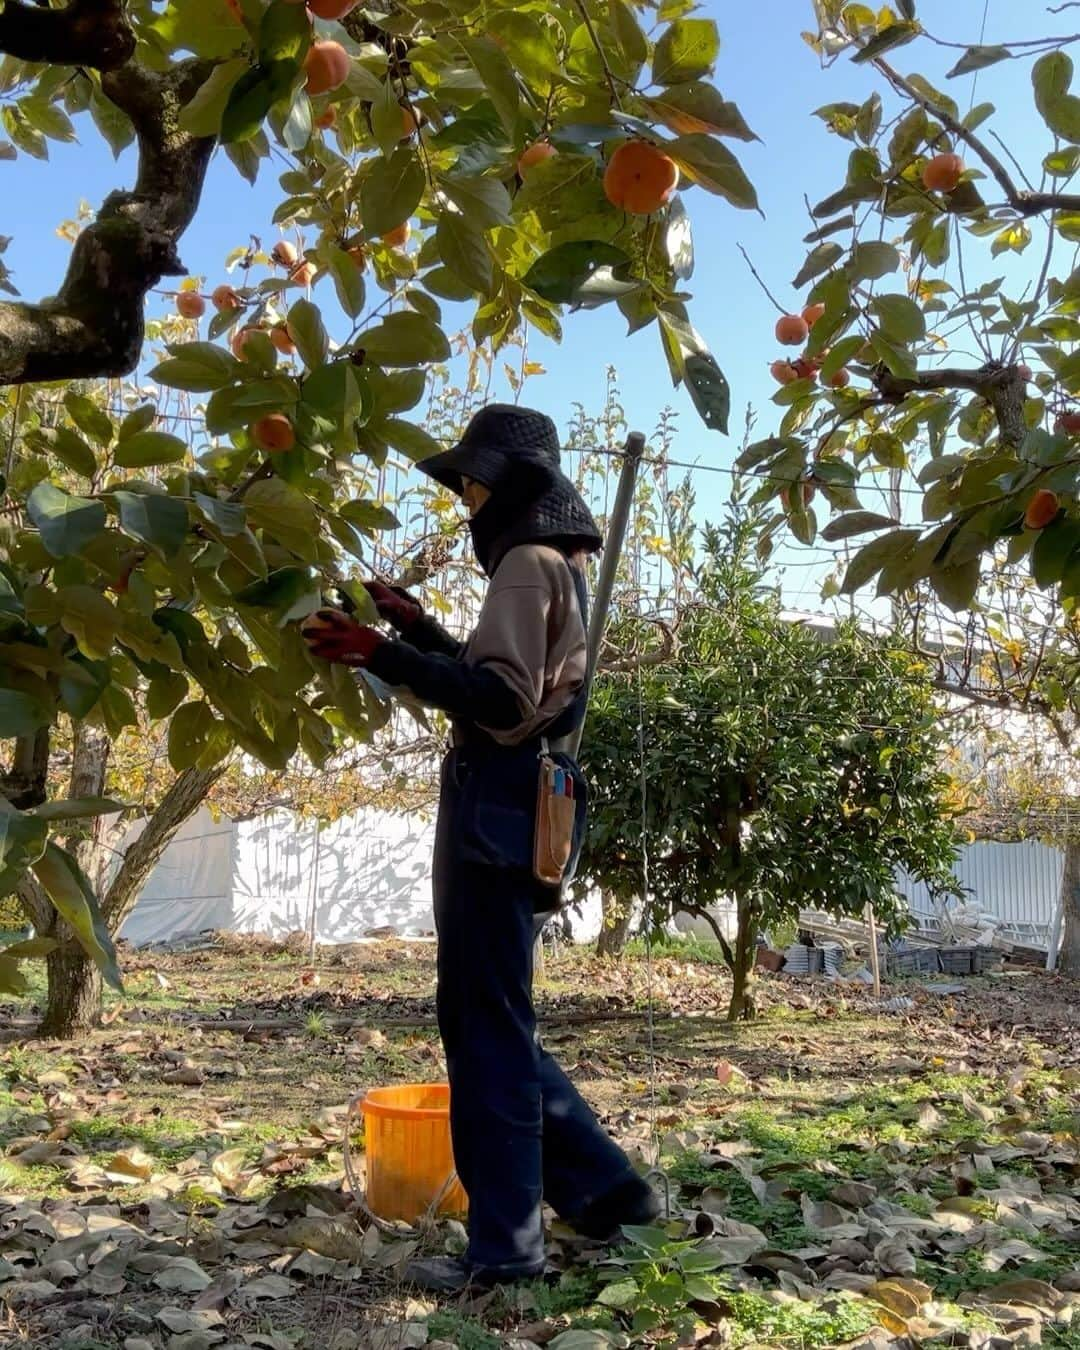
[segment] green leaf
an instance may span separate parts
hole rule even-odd
[[[638,1297],[640,1292],[637,1282],[631,1278],[627,1278],[615,1282],[604,1287],[596,1299],[597,1303],[603,1306],[618,1309],[623,1309],[631,1306]]]
[[[627,254],[613,245],[602,241],[588,240],[577,240],[558,245],[541,256],[530,268],[523,279],[524,284],[551,303],[568,303],[577,299],[583,286],[601,266],[619,267],[627,265],[630,260]]]
[[[389,77],[382,85],[378,97],[372,100],[370,110],[372,129],[377,144],[385,157],[389,157],[403,140],[403,118],[402,109],[394,83]]]
[[[135,468],[175,463],[183,460],[189,451],[185,441],[169,433],[154,431],[143,431],[130,436],[117,444],[114,453],[114,461],[120,467]]]
[[[174,713],[169,727],[168,746],[168,757],[171,766],[177,773],[194,766],[206,748],[216,726],[216,720],[209,705],[203,701],[185,703]]]
[[[103,503],[68,494],[46,481],[36,485],[27,501],[27,514],[40,533],[43,545],[53,557],[61,558],[76,554],[104,530],[107,519],[106,509]]]
[[[366,532],[377,530],[397,529],[400,523],[395,515],[386,507],[376,502],[356,500],[345,503],[342,507],[340,513],[349,523]],[[436,451],[440,448],[436,442]]]
[[[152,678],[147,687],[147,711],[152,720],[162,720],[171,715],[187,696],[189,687],[185,676],[177,672],[171,672]]]
[[[911,41],[922,31],[918,23],[900,22],[889,26],[881,30],[868,40],[852,59],[854,63],[867,63],[881,56],[886,52]]]
[[[64,405],[68,414],[82,432],[92,440],[104,447],[111,443],[114,431],[113,425],[108,415],[90,399],[70,391],[64,398]]]
[[[676,133],[704,132],[750,142],[759,139],[748,126],[736,104],[724,100],[721,94],[710,84],[698,81],[691,81],[664,89],[659,95],[643,100],[650,113]]]
[[[1069,93],[1073,75],[1073,62],[1063,51],[1052,51],[1041,57],[1033,66],[1032,77],[1035,104],[1049,129],[1066,140],[1075,143],[1080,143],[1080,99]]]
[[[328,255],[330,272],[340,304],[347,315],[351,318],[356,318],[363,311],[366,291],[363,272],[349,253],[337,246],[331,246]]]
[[[415,462],[419,462],[441,451],[444,447],[422,428],[414,423],[395,418],[385,418],[376,425],[376,431],[389,445],[405,454]]]
[[[445,264],[462,282],[473,290],[485,295],[491,293],[494,277],[494,265],[483,229],[470,216],[444,211],[439,218],[435,236],[439,254]]]
[[[387,366],[412,366],[428,362],[448,360],[450,353],[449,343],[441,328],[423,315],[406,311],[389,314],[378,326],[368,330],[357,339],[357,343],[375,363]]]
[[[488,177],[471,178],[446,176],[441,181],[441,187],[446,194],[474,224],[484,229],[510,225],[512,221],[510,197],[503,183],[496,178]]]
[[[685,359],[684,379],[694,405],[702,420],[709,429],[727,433],[730,408],[730,387],[712,352],[691,352]]]
[[[301,558],[315,558],[319,536],[319,518],[314,506],[302,492],[281,480],[276,478],[254,482],[244,497],[250,523],[254,529],[262,528]]]
[[[834,242],[825,242],[817,246],[808,256],[802,267],[792,282],[793,287],[797,289],[830,269],[843,255],[844,251],[842,247]]]
[[[312,35],[311,19],[304,6],[288,0],[274,0],[263,15],[259,31],[259,59],[265,66],[277,61],[289,61],[298,66],[306,55],[311,43]]]
[[[867,280],[877,280],[896,270],[900,264],[900,256],[898,250],[892,245],[878,241],[858,242],[853,249],[849,273],[849,277],[852,283]]]
[[[157,413],[156,403],[146,403],[135,409],[125,416],[117,432],[117,440],[122,441],[136,434],[149,428],[156,419]]]
[[[919,529],[906,528],[893,531],[863,546],[847,566],[841,590],[842,594],[853,594],[875,576],[887,563],[906,556],[914,546],[920,535]]]
[[[98,796],[80,798],[58,799],[45,803],[33,809],[32,813],[36,818],[46,821],[61,821],[92,818],[104,815],[117,813],[126,809],[125,804],[112,799]]]
[[[272,107],[289,93],[299,71],[298,63],[293,60],[282,60],[266,65],[256,65],[240,77],[232,88],[221,119],[220,140],[226,145],[248,141],[255,136]]]
[[[300,355],[309,370],[313,370],[325,364],[329,351],[329,337],[323,324],[319,307],[305,298],[297,301],[288,312],[287,326]]]
[[[89,884],[74,858],[65,850],[50,841],[41,857],[32,866],[41,885],[57,910],[67,922],[80,945],[98,967],[107,983],[118,991],[124,992],[114,945]]]
[[[110,148],[115,158],[135,140],[136,133],[130,118],[95,86],[91,97],[90,110],[91,117],[97,129]]]
[[[9,944],[0,949],[0,954],[5,959],[13,960],[28,959],[39,959],[48,955],[59,946],[57,940],[49,937],[39,936]]]
[[[678,18],[667,27],[657,42],[654,50],[652,71],[654,83],[661,85],[670,85],[694,80],[711,72],[719,52],[720,41],[716,23],[713,19],[691,18]]]
[[[26,436],[27,442],[36,450],[54,455],[64,466],[85,477],[92,478],[97,469],[97,459],[94,451],[83,439],[67,427],[41,427]]]
[[[677,138],[665,145],[665,152],[673,158],[687,177],[710,192],[719,195],[738,208],[760,210],[755,189],[735,157],[722,143],[707,135],[699,133],[690,133]]]
[[[221,128],[223,116],[233,88],[239,79],[249,68],[248,60],[241,58],[215,65],[206,80],[181,110],[179,119],[181,128],[194,136],[217,136]]]
[[[1010,58],[1012,54],[1009,48],[1002,46],[970,46],[958,62],[947,73],[947,78],[953,78],[980,70]]]
[[[30,814],[16,810],[5,798],[0,800],[0,874],[5,882],[12,878],[17,880],[34,861],[41,857],[48,841],[48,831],[46,822]]]
[[[546,95],[561,78],[561,65],[553,34],[556,30],[541,21],[540,13],[527,13],[516,10],[490,11],[485,15],[485,30],[490,36],[501,40],[501,44],[512,66],[529,86]]]
[[[1061,516],[1039,532],[1032,549],[1031,558],[1032,575],[1040,588],[1047,589],[1061,581],[1070,557],[1080,549],[1080,521]]]
[[[128,534],[159,550],[167,558],[173,556],[182,547],[188,531],[188,508],[186,502],[164,494],[147,492],[143,493],[117,491],[113,494],[119,505],[121,528]]]
[[[821,532],[822,540],[833,542],[869,532],[898,526],[899,522],[892,517],[869,511],[858,510],[846,513],[830,521]]]
[[[509,57],[495,41],[486,37],[463,39],[462,44],[471,63],[479,75],[504,127],[511,138],[516,139],[520,97],[517,77]]]
[[[896,294],[874,296],[869,307],[878,320],[881,329],[888,341],[906,344],[920,340],[926,336],[925,317],[917,304],[907,296]]]
[[[7,738],[30,735],[40,727],[48,725],[52,719],[52,710],[45,702],[30,694],[18,690],[0,688],[0,738]]]
[[[822,363],[820,374],[823,382],[829,379],[852,360],[863,348],[866,344],[861,335],[853,335],[837,342],[832,345]]]
[[[980,571],[979,560],[977,557],[957,567],[931,569],[929,577],[930,583],[939,599],[954,612],[960,612],[969,608],[978,586]]]
[[[422,164],[412,148],[403,144],[388,158],[373,158],[360,187],[360,204],[361,218],[368,238],[378,238],[388,233],[407,220],[414,213],[422,198],[426,184],[426,178]]]
[[[258,580],[236,592],[232,598],[239,604],[274,610],[289,611],[307,596],[314,597],[311,606],[306,612],[311,613],[320,603],[319,588],[309,567],[286,566],[270,573],[266,578]]]
[[[163,51],[187,50],[197,56],[217,61],[238,52],[249,40],[248,32],[237,20],[226,0],[171,0],[164,11],[146,24],[147,31],[157,37]]]

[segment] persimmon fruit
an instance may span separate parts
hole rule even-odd
[[[269,330],[270,341],[277,350],[283,354],[290,355],[296,351],[296,346],[285,323],[279,323]]]
[[[333,90],[341,86],[348,77],[351,59],[341,43],[329,40],[312,43],[303,64],[307,75],[306,91],[311,96],[316,96]]]
[[[330,106],[321,113],[315,120],[315,126],[323,130],[331,129],[335,126],[337,119],[337,112],[335,107]]]
[[[809,334],[809,326],[804,318],[798,314],[789,314],[781,317],[778,321],[775,328],[775,337],[782,345],[793,346],[803,345]]]
[[[392,248],[400,248],[406,245],[411,235],[411,228],[409,222],[405,221],[381,237],[384,244]]]
[[[845,368],[841,368],[832,374],[828,381],[829,386],[835,389],[841,389],[847,387],[850,383],[850,372]]]
[[[211,302],[219,312],[230,312],[242,308],[244,302],[235,289],[225,283],[215,288],[211,296]]]
[[[318,17],[329,20],[340,20],[359,4],[359,0],[307,0],[307,5],[310,12]]]
[[[1053,521],[1057,516],[1060,504],[1057,494],[1046,488],[1037,491],[1027,506],[1025,513],[1025,524],[1029,529],[1036,530],[1042,529]]]
[[[188,291],[178,293],[176,300],[176,309],[181,316],[187,319],[200,319],[206,312],[206,303],[202,296],[196,292]]]
[[[1070,411],[1062,414],[1056,419],[1055,430],[1060,434],[1075,435],[1080,433],[1080,411]]]
[[[251,335],[262,330],[252,326],[245,326],[235,331],[230,339],[230,347],[234,356],[240,360],[247,360],[246,348],[248,340]]]
[[[654,213],[670,200],[678,184],[679,170],[674,160],[655,145],[643,140],[630,140],[620,145],[613,153],[606,167],[603,179],[603,189],[609,201],[630,214],[647,215]]]
[[[291,267],[297,263],[299,255],[295,246],[289,240],[280,240],[272,247],[271,256],[275,263],[284,267]]]
[[[779,360],[772,363],[770,367],[770,372],[775,380],[782,385],[790,384],[799,378],[798,372],[793,364],[784,360]]]
[[[316,271],[315,264],[305,258],[290,272],[289,279],[298,284],[305,287],[310,287],[315,277]]]
[[[821,303],[818,303],[807,306],[802,312],[802,317],[808,328],[812,328],[817,321],[824,315],[826,308],[825,304]]]
[[[280,413],[271,413],[260,418],[252,425],[251,432],[252,438],[259,449],[270,454],[287,452],[293,448],[296,441],[294,428],[288,417]]]
[[[935,156],[927,162],[922,171],[922,181],[927,190],[949,193],[955,190],[959,183],[964,170],[964,165],[960,156],[954,153],[943,153]]]
[[[556,156],[559,152],[547,141],[537,141],[527,147],[518,158],[516,167],[518,174],[522,179],[526,178],[529,170],[536,165]]]

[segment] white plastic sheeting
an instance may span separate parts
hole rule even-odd
[[[430,872],[435,827],[431,819],[372,811],[359,813],[323,827],[283,812],[244,822],[216,821],[204,808],[184,826],[156,868],[120,935],[138,945],[214,928],[281,936],[298,930],[309,931],[314,916],[315,935],[320,944],[357,941],[374,929],[391,929],[405,937],[433,932]],[[1047,940],[1057,907],[1063,859],[1059,850],[1030,841],[1016,844],[974,843],[962,849],[955,870],[959,883],[971,892],[967,900],[1002,920],[1005,929],[1019,937]],[[599,932],[601,915],[598,897],[589,895],[567,911],[576,940],[589,941]],[[902,875],[896,885],[916,916],[934,917],[939,912],[923,886]],[[726,933],[733,928],[734,907],[722,904],[714,910]],[[711,936],[709,927],[687,917],[677,928]]]
[[[313,916],[317,941],[327,943],[356,941],[372,929],[391,927],[403,935],[419,935],[433,931],[430,889],[430,859],[435,835],[431,821],[368,810],[323,827],[283,812],[244,822],[214,821],[205,809],[191,819],[165,852],[120,935],[138,945],[212,928],[281,936],[299,930],[310,931]]]

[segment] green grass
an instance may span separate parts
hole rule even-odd
[[[803,1347],[828,1347],[848,1342],[868,1332],[876,1323],[876,1317],[867,1304],[839,1297],[828,1303],[811,1305],[804,1303],[776,1303],[754,1293],[724,1295],[735,1334],[733,1344],[737,1346],[760,1342]]]
[[[678,936],[663,934],[651,939],[651,953],[654,960],[666,958],[706,965],[725,967],[726,963],[718,943],[705,940],[693,934]],[[646,958],[647,948],[645,940],[639,937],[628,941],[624,954],[631,959],[642,960]]]

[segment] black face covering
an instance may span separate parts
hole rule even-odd
[[[515,466],[489,487],[490,497],[470,520],[469,527],[477,559],[486,575],[491,576],[509,547],[524,540],[514,538],[511,542],[506,542],[535,505],[551,487],[553,475],[540,468],[530,465]]]
[[[510,548],[530,542],[547,542],[568,551],[597,552],[603,543],[600,532],[584,501],[569,479],[556,470],[517,463],[492,489],[492,495],[470,523],[475,552],[482,569],[490,578]]]

